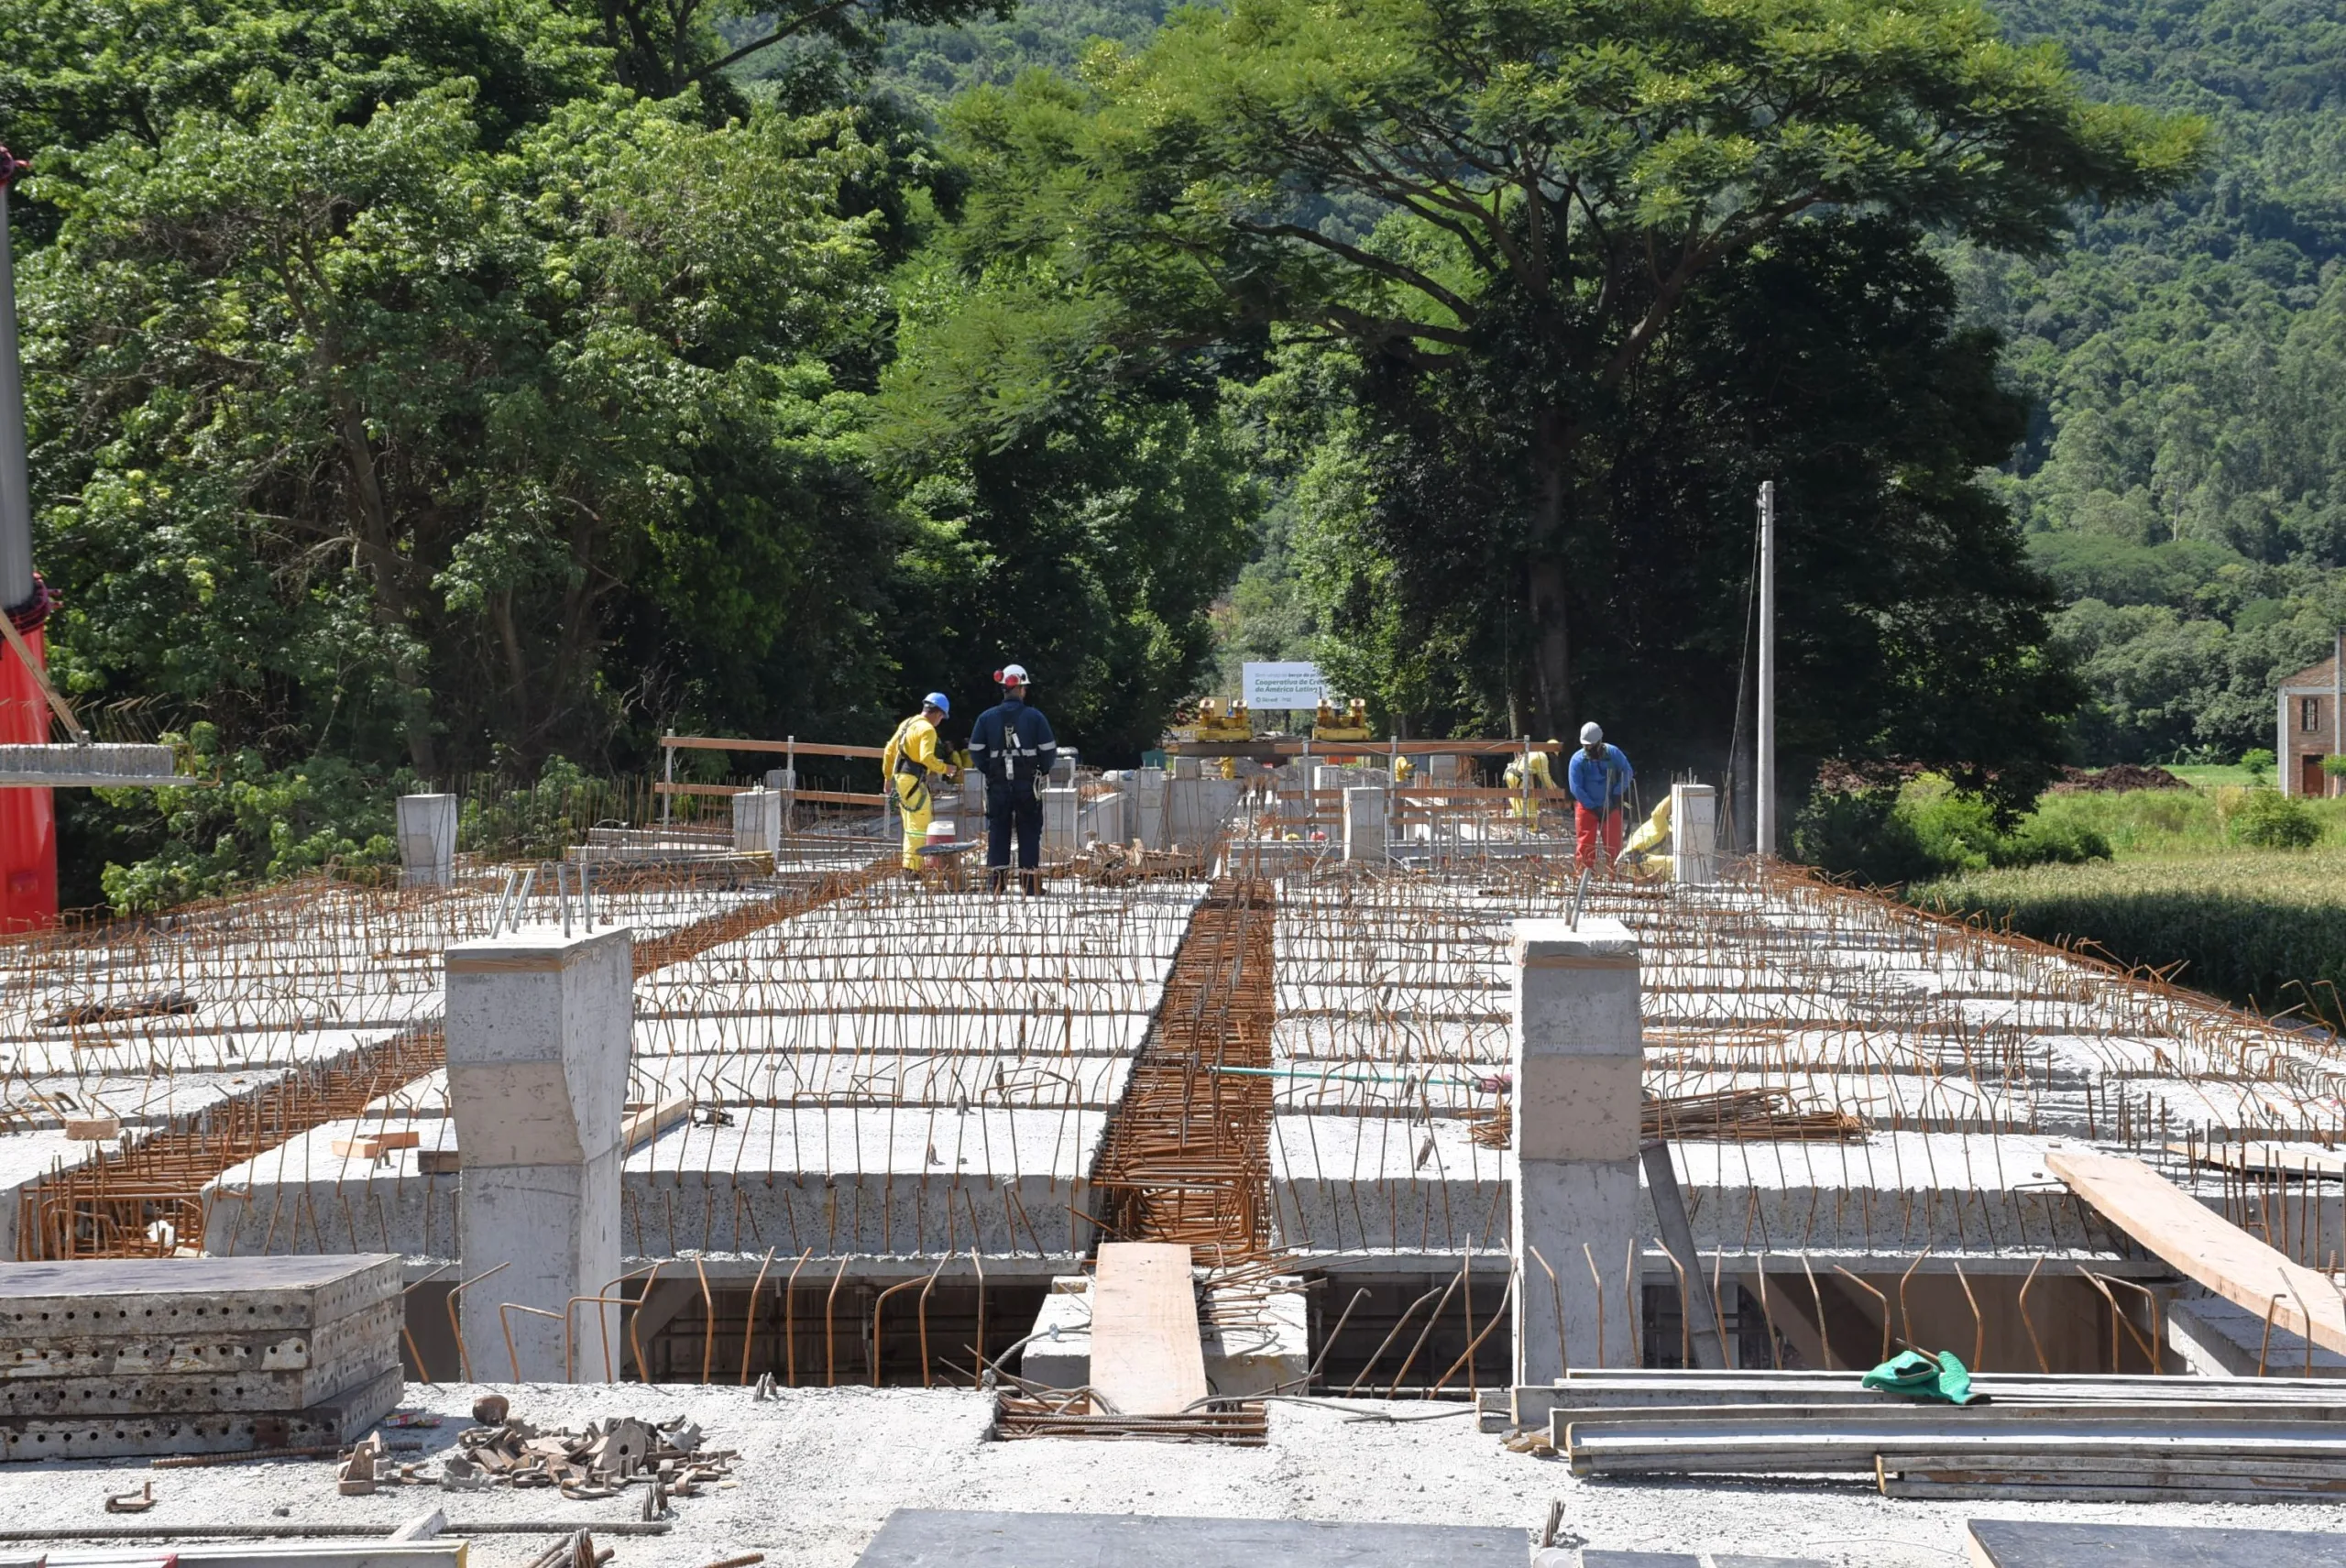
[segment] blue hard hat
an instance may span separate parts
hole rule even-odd
[[[932,706],[949,717],[950,711],[950,703],[947,696],[940,692],[930,692],[924,699],[924,706]]]

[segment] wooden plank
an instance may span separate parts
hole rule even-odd
[[[890,797],[882,794],[806,790],[789,792],[797,803],[864,805],[877,806],[885,805]],[[725,797],[748,792],[759,786],[712,784],[654,783],[654,795],[684,796]]]
[[[661,744],[666,748],[730,751],[735,751],[806,756],[878,759],[884,753],[882,747],[764,740],[748,739],[668,735],[661,737]]]
[[[2219,1216],[2138,1160],[2085,1149],[2059,1148],[2047,1152],[2047,1168],[2144,1248],[2219,1295],[2326,1349],[2346,1355],[2346,1300],[2321,1273],[2299,1265]]]
[[[2253,1175],[2279,1175],[2301,1178],[2331,1178],[2346,1176],[2346,1153],[2319,1146],[2269,1142],[2191,1144],[2169,1142],[2166,1150],[2200,1164]]]
[[[639,1146],[654,1139],[664,1130],[687,1117],[692,1108],[690,1098],[680,1097],[662,1101],[655,1104],[641,1105],[629,1112],[623,1120],[621,1146],[623,1154],[631,1152]]]
[[[1178,1244],[1102,1243],[1092,1297],[1091,1385],[1121,1414],[1177,1415],[1208,1396],[1189,1247]]]

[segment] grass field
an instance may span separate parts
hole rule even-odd
[[[2342,1023],[2341,990],[2346,987],[2346,847],[2339,847],[2340,823],[2332,819],[2321,845],[2298,851],[2226,849],[2213,841],[2181,853],[2126,853],[2110,862],[1991,870],[1951,876],[1910,889],[1913,903],[1941,913],[1975,914],[2045,941],[2088,938],[2124,963],[2162,968],[2179,963],[2177,981],[2271,1014],[2292,1009],[2338,1026]],[[2132,796],[2055,796],[2123,804]],[[2194,808],[2177,799],[2175,806],[2187,817]],[[2187,838],[2181,832],[2166,835],[2171,845]]]
[[[2083,792],[2047,795],[2038,799],[2035,817],[2089,828],[2105,839],[2118,860],[2211,855],[2231,858],[2242,853],[2226,832],[2231,818],[2250,797],[2246,785],[2223,783],[2185,790],[2146,790],[2108,794]],[[2302,802],[2321,829],[2320,845],[2346,848],[2346,798]],[[2226,773],[2239,769],[2171,769],[2177,773]],[[2303,851],[2250,851],[2288,855]]]

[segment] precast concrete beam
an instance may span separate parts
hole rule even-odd
[[[1637,1265],[1641,1055],[1639,940],[1618,921],[1590,918],[1574,926],[1554,919],[1518,921],[1513,927],[1513,1140],[1518,1166],[1512,1198],[1518,1281],[1514,1308],[1518,1382],[1550,1383],[1570,1365],[1637,1365],[1639,1359]]]
[[[582,1365],[565,1353],[575,1343],[595,1343],[615,1326],[615,1308],[576,1301],[598,1294],[619,1272],[621,1130],[631,1015],[631,933],[623,927],[566,935],[559,927],[533,927],[448,948],[445,1029],[450,1109],[456,1126],[462,1169],[457,1226],[466,1275],[506,1266],[464,1299],[463,1325],[467,1354],[480,1368],[507,1368],[523,1381],[563,1381]]]

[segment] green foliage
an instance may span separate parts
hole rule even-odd
[[[2076,243],[2046,257],[1991,256],[1957,243],[1945,248],[1972,317],[2005,336],[2004,374],[2035,409],[2029,435],[1997,488],[2031,532],[2032,554],[2074,603],[2056,623],[2091,694],[2074,738],[2088,762],[2164,760],[2198,748],[2231,754],[2269,734],[2275,680],[2323,657],[2346,606],[2346,494],[2339,436],[2346,427],[2346,29],[2334,8],[2282,0],[2005,0],[1998,8],[2012,38],[2064,48],[2096,97],[2202,116],[2212,129],[2211,153],[2202,172],[2164,199],[2129,208],[2080,211]]]
[[[181,751],[181,771],[217,782],[213,787],[97,791],[71,832],[86,865],[104,861],[100,883],[104,901],[117,914],[151,913],[196,898],[217,896],[300,873],[327,869],[346,872],[397,865],[393,800],[416,785],[412,774],[373,773],[340,757],[320,756],[296,766],[272,767],[258,749],[223,750],[220,733],[211,725],[197,724],[186,735],[163,737]],[[64,894],[68,905],[87,902],[88,888],[77,885]]]
[[[2231,817],[2227,828],[2231,841],[2242,847],[2270,850],[2302,849],[2317,843],[2321,836],[2321,826],[2312,812],[2301,803],[2268,788],[2252,790],[2245,800]]]
[[[970,696],[1012,648],[1058,689],[1061,736],[1108,756],[1146,742],[1211,655],[1206,606],[1236,569],[1254,497],[1209,387],[1056,386],[1010,423],[981,390],[994,366],[945,363],[922,410],[899,407],[886,452],[872,438],[904,311],[922,365],[983,340],[984,311],[941,248],[958,183],[921,128],[862,79],[882,30],[997,13],[992,0],[877,0],[757,8],[715,0],[575,11],[556,0],[164,1],[127,10],[0,0],[0,113],[38,171],[16,206],[39,562],[68,606],[50,624],[53,668],[88,707],[139,706],[144,728],[208,726],[240,776],[466,777],[532,778],[554,758],[640,764],[658,727],[876,740],[911,693],[942,684]],[[146,822],[76,807],[76,843],[119,862],[133,904],[260,872],[247,845],[219,860],[202,814],[170,817],[204,839],[165,847]],[[777,80],[740,92],[728,63],[774,65]]]
[[[2338,1026],[2344,1022],[2338,987],[2346,984],[2346,850],[2325,849],[2284,855],[2247,850],[2182,859],[2124,859],[2104,865],[1974,872],[1915,888],[1910,896],[1924,907],[1946,914],[1979,916],[2046,941],[2090,941],[2124,963],[2172,968],[2181,982],[2245,1004],[2274,1010],[2300,1008]]]
[[[1925,774],[1901,787],[1852,792],[1819,791],[1806,803],[1793,824],[1793,850],[1798,859],[1867,885],[1891,886],[1995,867],[2082,863],[2110,859],[2111,842],[2092,821],[2062,806],[2075,797],[2049,796],[2034,810],[2008,823],[1985,795],[1957,787],[1942,776]]]
[[[1942,225],[1997,244],[2042,245],[2077,193],[2117,198],[2169,185],[2198,154],[2193,126],[2082,102],[2048,56],[2003,49],[1984,13],[1951,0],[1891,13],[1856,0],[1778,0],[1730,8],[1614,3],[1430,8],[1413,0],[1255,1],[1178,15],[1144,50],[1091,55],[1083,93],[1036,76],[963,99],[954,122],[973,174],[970,228],[1000,265],[1049,277],[1084,304],[1124,375],[1156,375],[1200,341],[1327,389],[1291,415],[1298,563],[1339,679],[1419,729],[1571,728],[1588,695],[1678,729],[1728,730],[1747,539],[1716,521],[1741,512],[1760,474],[1790,470],[1802,562],[1783,581],[1821,587],[1784,624],[1814,631],[1796,689],[1872,688],[1811,710],[1819,731],[1968,763],[1994,751],[2015,789],[2054,745],[2045,719],[2071,696],[2044,652],[2045,596],[1970,475],[2020,437],[2020,411],[1995,389],[1988,345],[1953,332],[1944,279],[1915,251],[1921,228]]]
[[[629,821],[630,794],[611,781],[595,778],[564,757],[547,758],[534,782],[515,788],[491,785],[462,801],[457,839],[461,850],[504,861],[559,859],[568,846],[583,841],[588,829],[601,823]]]
[[[1892,887],[1932,877],[1940,868],[1924,848],[1911,822],[1899,812],[1898,790],[1884,788],[1858,792],[1818,791],[1806,802],[1792,825],[1792,853],[1797,860],[1868,886]]]

